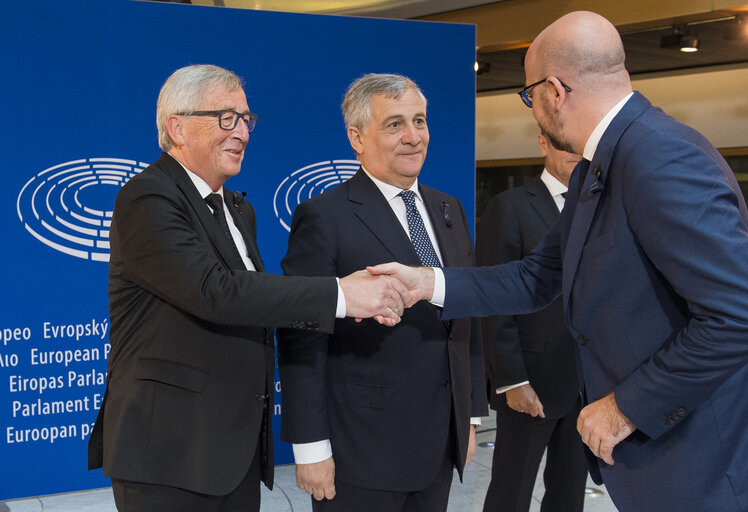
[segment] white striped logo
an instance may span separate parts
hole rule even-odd
[[[273,202],[275,214],[282,226],[289,232],[294,209],[298,204],[346,181],[354,175],[360,166],[360,162],[356,160],[332,160],[318,162],[298,169],[285,178],[276,189]]]
[[[112,158],[88,158],[61,163],[41,171],[24,185],[17,198],[17,213],[26,230],[40,242],[60,252],[83,259],[105,262],[109,260],[109,236],[114,200],[119,189],[132,177],[150,165],[132,160]]]

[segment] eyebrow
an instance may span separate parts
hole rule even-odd
[[[385,126],[394,120],[401,120],[405,119],[405,116],[401,114],[397,114],[388,117],[383,120],[382,125],[383,126]],[[426,116],[425,112],[419,112],[413,116],[414,120],[416,118],[426,118]]]

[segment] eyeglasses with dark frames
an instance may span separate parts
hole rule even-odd
[[[253,113],[241,113],[229,109],[225,110],[201,110],[189,112],[182,112],[175,115],[188,116],[214,116],[218,118],[220,128],[229,131],[235,129],[240,119],[246,123],[248,132],[252,132],[255,127],[257,118],[257,114]]]
[[[527,86],[517,93],[527,107],[532,108],[532,97],[528,95],[528,91],[534,87],[543,83],[547,81],[549,77],[545,78]],[[572,91],[572,89],[562,81],[559,78],[559,81],[565,89],[567,93]]]

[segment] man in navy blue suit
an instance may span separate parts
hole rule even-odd
[[[313,496],[312,509],[317,512],[446,512],[454,467],[461,474],[475,448],[475,425],[487,411],[479,322],[470,318],[441,321],[438,308],[423,301],[407,310],[398,327],[379,327],[373,320],[336,322],[334,335],[316,333],[310,336],[293,329],[278,330],[278,361],[283,390],[282,440],[293,443],[297,485]],[[347,268],[357,269],[392,260],[410,264],[467,266],[475,262],[467,217],[458,199],[422,184],[419,178],[429,143],[426,99],[417,84],[403,75],[368,74],[351,83],[342,106],[349,141],[362,167],[350,180],[299,205],[294,213],[287,254],[281,263],[286,275],[343,276]]]
[[[442,318],[477,315],[526,313],[542,307],[562,294],[567,326],[575,339],[578,373],[583,405],[576,427],[588,449],[588,465],[595,482],[603,481],[619,511],[740,512],[748,511],[748,270],[748,210],[732,171],[716,149],[699,133],[662,112],[631,87],[620,35],[605,18],[590,12],[572,12],[550,25],[534,40],[525,57],[526,86],[519,94],[555,147],[584,155],[572,176],[564,210],[554,226],[529,257],[497,267],[439,270],[390,264],[371,271],[396,275],[411,289],[414,299],[425,298],[443,305]]]

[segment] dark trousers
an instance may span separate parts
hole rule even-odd
[[[343,482],[336,476],[335,482],[336,494],[335,499],[318,501],[312,498],[312,508],[314,512],[446,512],[452,480],[454,464],[451,452],[451,442],[449,447],[446,451],[439,470],[435,478],[426,488],[411,492],[397,492],[365,488],[350,485]]]
[[[528,512],[535,480],[544,451],[547,447],[546,464],[543,476],[546,490],[541,505],[541,512],[579,512],[583,511],[587,470],[582,443],[576,428],[576,422],[579,411],[578,405],[566,416],[559,418],[536,418],[515,411],[502,402],[497,412],[497,430],[492,465],[492,475],[484,504],[483,512]]]
[[[197,493],[183,489],[161,485],[135,482],[111,478],[115,502],[118,512],[260,512],[260,457],[261,451],[258,447],[253,461],[246,475],[235,490],[224,496],[216,496]]]

